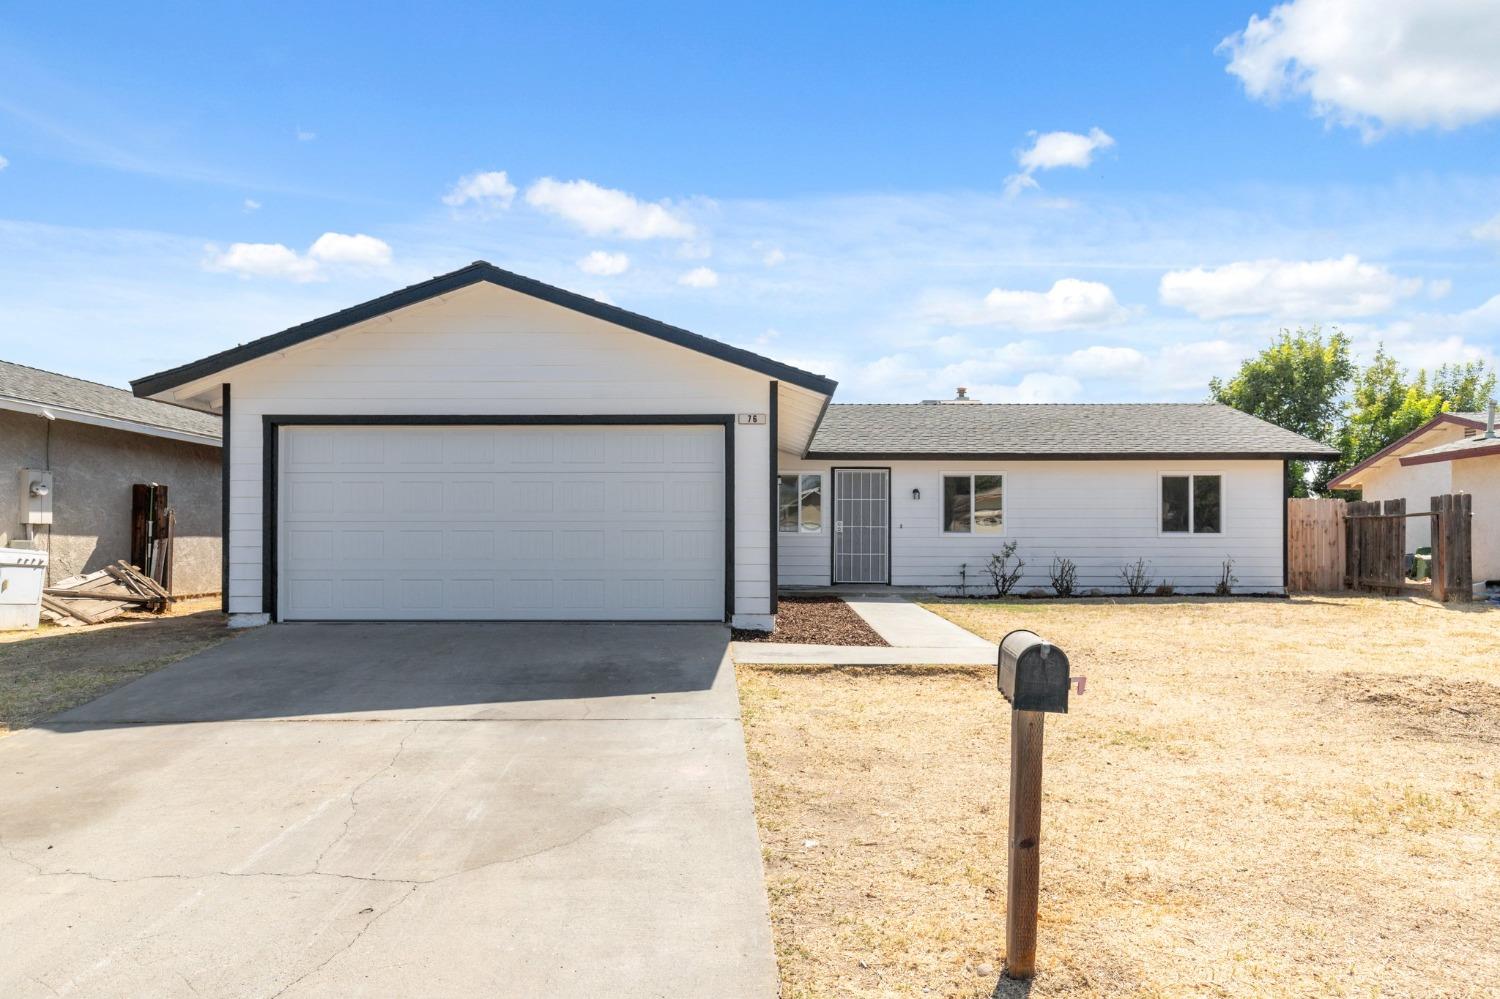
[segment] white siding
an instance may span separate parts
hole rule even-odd
[[[232,385],[229,605],[234,614],[262,614],[262,415],[532,415],[729,414],[768,411],[768,377],[647,336],[489,284],[479,284],[235,368],[222,377]],[[769,429],[765,426],[735,426],[735,613],[764,615],[769,609]]]
[[[1018,590],[1048,586],[1047,568],[1055,554],[1079,563],[1079,589],[1121,590],[1120,568],[1140,556],[1148,559],[1154,580],[1169,580],[1182,592],[1210,590],[1218,579],[1222,560],[1232,556],[1240,592],[1278,592],[1282,591],[1283,529],[1283,473],[1280,461],[1087,461],[959,462],[891,462],[892,584],[956,589],[965,563],[972,592],[982,592],[988,581],[983,566],[1005,541],[1016,540],[1027,569]],[[1004,536],[943,535],[941,528],[941,475],[946,472],[999,472],[1004,474]],[[1216,473],[1223,476],[1223,533],[1216,535],[1163,535],[1159,530],[1159,475],[1164,472]],[[818,535],[780,535],[779,577],[783,586],[828,585],[833,516],[825,481],[825,531]],[[830,471],[831,464],[810,463],[782,453],[781,471]],[[874,465],[878,462],[847,462],[839,465]]]

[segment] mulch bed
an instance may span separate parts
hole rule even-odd
[[[735,641],[854,646],[885,646],[889,644],[841,599],[836,597],[800,597],[780,599],[776,627],[772,633],[734,628],[732,634]]]

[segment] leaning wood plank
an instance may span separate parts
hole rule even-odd
[[[123,612],[125,605],[104,603],[95,604],[84,600],[60,600],[43,594],[43,605],[59,613],[65,613],[85,624],[97,624]]]
[[[44,590],[45,595],[66,599],[114,601],[136,604],[153,604],[159,602],[159,598],[121,591],[92,588],[83,590],[71,589],[62,589],[50,587]]]

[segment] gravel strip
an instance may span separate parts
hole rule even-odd
[[[841,599],[836,597],[781,598],[779,604],[776,629],[771,633],[738,629],[732,632],[734,641],[856,646],[888,646],[887,642]]]

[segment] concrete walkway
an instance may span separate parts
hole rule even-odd
[[[847,598],[845,603],[867,622],[873,630],[894,647],[927,648],[953,648],[995,650],[995,645],[901,596]]]
[[[888,643],[890,647],[817,645],[782,643],[738,642],[733,644],[733,656],[737,662],[756,664],[883,665],[929,664],[936,665],[993,665],[997,661],[998,647],[901,596],[847,596],[844,601]]]
[[[12,997],[367,996],[776,996],[777,974],[726,628],[716,625],[391,624],[387,625],[278,625],[250,633],[135,682],[38,728],[0,740],[0,996]]]

